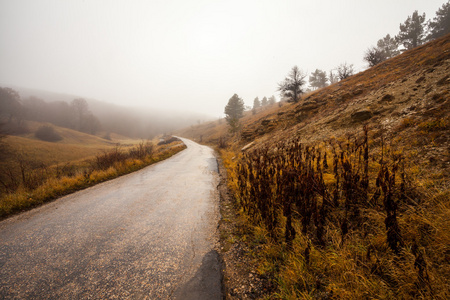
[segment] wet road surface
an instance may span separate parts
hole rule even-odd
[[[214,247],[217,240],[218,207],[217,180],[217,163],[210,148],[183,139],[188,148],[169,159],[139,171],[73,194],[41,207],[0,222],[0,299],[221,299],[220,264]]]

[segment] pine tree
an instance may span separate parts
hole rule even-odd
[[[325,71],[324,71],[317,69],[315,71],[311,73],[311,76],[309,76],[309,80],[310,86],[316,89],[322,88],[328,85],[327,84],[328,79]]]
[[[436,13],[436,17],[431,21],[429,23],[430,34],[427,37],[428,41],[429,40],[435,39],[448,34],[449,32],[450,34],[450,1],[446,2],[448,3],[443,4],[441,8],[440,7]]]
[[[253,109],[256,109],[260,107],[261,105],[261,103],[258,97],[257,96],[254,100],[253,105]]]
[[[240,128],[239,119],[243,117],[243,113],[245,108],[244,101],[236,94],[234,94],[229,100],[227,106],[226,104],[225,111],[226,119],[228,123],[230,126],[230,131],[234,133],[234,132],[238,132]]]
[[[400,31],[396,38],[397,42],[403,44],[405,49],[409,50],[421,45],[425,40],[424,26],[425,18],[425,12],[423,15],[419,15],[417,10],[411,15],[413,16],[408,16],[407,20],[402,24],[400,24]]]
[[[303,86],[305,83],[306,74],[305,74],[295,65],[291,70],[291,71],[288,75],[283,82],[279,83],[279,87],[278,89],[281,93],[282,98],[287,98],[288,102],[292,102],[297,103],[300,99],[300,97],[303,92]]]

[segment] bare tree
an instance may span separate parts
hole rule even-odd
[[[364,56],[364,60],[368,62],[370,68],[386,60],[386,57],[384,52],[378,48],[372,46],[371,48],[367,49]]]
[[[340,80],[346,79],[354,74],[353,64],[351,64],[343,63],[337,67],[338,76]]]
[[[339,80],[338,76],[336,76],[338,75],[332,72],[334,71],[330,70],[329,73],[329,77],[328,77],[330,84],[333,84],[338,82]]]
[[[283,82],[279,83],[279,90],[282,98],[287,98],[288,102],[292,102],[297,103],[300,99],[301,94],[304,92],[302,87],[305,83],[305,79],[307,75],[300,70],[296,65],[291,70],[291,71],[288,75]]]

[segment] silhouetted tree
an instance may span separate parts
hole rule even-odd
[[[74,99],[71,103],[71,106],[74,112],[75,120],[75,128],[80,131],[85,132],[90,132],[91,128],[90,124],[84,124],[90,122],[92,123],[93,118],[92,114],[89,110],[89,108],[88,104],[86,100],[82,98],[76,98],[78,99]]]
[[[272,97],[269,97],[269,105],[272,105],[276,103],[276,99],[274,95],[270,96]]]
[[[18,93],[14,90],[10,88],[0,88],[0,116],[9,123],[15,119],[20,118],[22,111],[22,107],[20,101],[20,97]]]
[[[305,83],[306,74],[305,74],[295,65],[291,70],[291,71],[288,75],[283,82],[279,83],[279,90],[282,98],[287,98],[288,102],[292,102],[297,103],[300,99],[301,95],[303,92],[303,88],[302,88]]]
[[[434,17],[432,21],[430,21],[428,25],[430,32],[426,39],[430,40],[435,39],[441,37],[450,33],[450,1],[447,1],[449,2],[443,4],[441,8],[440,7],[436,13],[436,17]]]
[[[353,64],[351,64],[343,63],[337,67],[338,76],[340,80],[346,79],[354,74]]]
[[[377,41],[377,48],[383,52],[385,59],[389,59],[399,54],[400,52],[398,49],[398,44],[395,38],[392,37],[388,34],[383,38]]]
[[[42,99],[32,96],[28,98],[23,100],[22,99],[22,104],[25,118],[28,120],[36,121],[41,122],[49,122],[48,118],[49,114],[48,110],[48,104]]]
[[[369,67],[372,67],[386,60],[386,57],[384,52],[377,47],[374,47],[372,46],[365,52],[364,59],[369,65]]]
[[[56,102],[51,102],[47,104],[48,109],[48,113],[47,117],[48,121],[56,125],[63,127],[75,129],[75,118],[72,107],[66,102],[62,101],[54,101]]]
[[[400,24],[400,31],[396,38],[397,42],[403,45],[407,50],[412,49],[422,44],[425,40],[424,26],[425,18],[425,12],[423,15],[419,15],[417,9],[412,15],[408,17],[404,23]]]
[[[268,105],[268,101],[267,97],[263,97],[262,101],[261,102],[262,107],[263,106],[267,106]]]
[[[311,76],[309,76],[309,83],[312,88],[313,86],[313,89],[318,89],[327,86],[327,83],[328,79],[325,71],[324,71],[317,69],[315,71],[311,73]]]
[[[238,132],[240,127],[239,120],[243,115],[245,104],[244,106],[244,101],[236,94],[234,94],[229,100],[227,106],[226,104],[225,111],[226,119],[228,123],[230,126],[230,131],[234,133],[234,132]]]
[[[23,108],[21,102],[20,96],[17,91],[10,88],[0,88],[0,122],[4,123],[5,131],[9,132],[20,133],[26,132],[26,129],[24,125]]]
[[[330,70],[329,73],[329,77],[328,77],[330,84],[333,84],[338,82],[339,80],[338,76],[336,76],[338,75],[332,72],[334,71]]]
[[[261,105],[261,103],[258,97],[257,96],[254,100],[253,105],[253,109],[256,109],[260,107]]]
[[[96,117],[91,113],[89,113],[85,116],[84,116],[82,125],[81,130],[82,131],[93,135],[97,133],[100,130],[101,126],[100,122],[97,117]]]

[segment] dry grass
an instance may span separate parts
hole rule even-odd
[[[450,64],[450,35],[441,39],[407,52],[393,59],[338,83],[305,96],[303,102],[276,107],[253,115],[249,113],[242,119],[243,129],[241,135],[228,135],[226,124],[204,124],[188,129],[185,136],[196,138],[202,136],[203,142],[217,145],[219,136],[226,140],[226,148],[220,150],[228,175],[228,185],[235,195],[237,209],[249,223],[250,233],[241,239],[256,245],[250,254],[261,275],[270,278],[275,287],[268,297],[275,299],[450,299],[450,162],[449,158],[450,128],[449,78]],[[276,181],[269,171],[274,164],[262,164],[260,169],[254,167],[268,158],[263,151],[278,149],[277,143],[290,144],[296,141],[306,146],[315,147],[327,155],[328,170],[323,169],[323,181],[331,195],[338,180],[333,171],[333,151],[323,147],[325,141],[341,144],[345,153],[347,141],[364,124],[368,124],[371,132],[369,137],[370,158],[367,164],[369,183],[367,193],[370,200],[376,194],[381,157],[386,161],[401,156],[405,167],[404,180],[398,164],[395,179],[392,174],[395,163],[389,162],[391,180],[395,185],[396,220],[401,239],[396,248],[390,240],[385,222],[388,216],[382,190],[379,201],[359,206],[360,221],[343,228],[343,218],[345,214],[345,190],[339,192],[339,205],[330,209],[325,222],[314,224],[314,219],[321,214],[319,207],[324,203],[319,195],[306,234],[303,229],[302,212],[293,207],[290,223],[286,214],[285,197],[280,197]],[[344,154],[360,176],[364,175],[364,159],[358,154]],[[368,110],[373,115],[363,122],[352,118],[353,112]],[[249,159],[244,158],[242,147],[250,142],[254,144],[244,153],[259,153]],[[254,165],[243,179],[241,164]],[[399,199],[403,181],[408,187],[406,197]],[[286,239],[286,230],[291,227],[296,231],[295,237]],[[323,244],[318,242],[317,229],[320,225],[322,232]],[[261,213],[260,209],[271,205],[270,213]],[[288,168],[299,173],[298,163]],[[341,178],[339,185],[343,184],[346,178]],[[250,180],[250,174],[258,179]]]
[[[261,195],[254,198],[255,193],[262,193],[262,185],[257,188],[258,192],[249,192],[259,183],[246,181],[251,177],[243,177],[242,168],[238,165],[245,163],[244,158],[229,150],[221,150],[221,155],[228,170],[229,188],[234,191],[238,207],[243,207],[242,212],[253,225],[254,234],[249,240],[258,239],[263,246],[251,254],[256,257],[259,274],[272,278],[277,288],[271,297],[277,299],[364,299],[368,298],[385,299],[447,299],[450,295],[450,267],[449,262],[450,246],[450,213],[449,190],[442,185],[436,185],[434,191],[425,190],[412,179],[407,201],[395,198],[398,206],[397,219],[401,235],[401,245],[397,252],[390,245],[386,231],[386,209],[380,202],[367,205],[360,202],[360,216],[358,220],[350,220],[350,212],[344,214],[349,217],[349,229],[344,238],[341,221],[345,211],[345,198],[340,199],[338,207],[329,208],[329,215],[325,223],[323,245],[317,238],[318,222],[311,220],[306,233],[302,226],[302,211],[296,211],[291,223],[297,234],[290,245],[285,239],[287,218],[282,213],[283,202],[276,204],[279,193],[286,195],[286,192],[276,190],[276,173],[269,171],[259,178],[255,162],[259,159],[266,161],[270,157],[266,157],[263,150],[247,161],[254,166],[251,173],[258,182],[264,178],[263,186],[274,184],[274,188],[265,190],[269,195]],[[271,215],[275,214],[279,220],[274,224],[267,223],[263,212],[258,212],[269,204],[260,203],[262,197],[266,203],[275,203]],[[369,170],[370,177],[369,196],[373,198],[376,188],[377,167],[373,163]],[[354,169],[364,170],[357,163],[362,161],[356,156],[351,158],[344,148],[344,156],[355,164]],[[331,195],[336,181],[336,177],[327,182]],[[386,162],[397,152],[386,150],[384,157]],[[401,175],[396,177],[397,193],[400,193]],[[380,154],[380,149],[374,148],[369,159]],[[319,209],[322,203],[318,195],[315,209]],[[260,167],[267,171],[267,166],[278,164],[274,162]],[[310,213],[316,217],[320,212],[313,209]],[[316,161],[312,161],[313,168],[310,172],[315,172]],[[332,159],[328,158],[328,165],[333,166]],[[345,186],[345,178],[341,178],[341,184]],[[283,187],[289,190],[289,182]],[[247,201],[242,197],[250,197]],[[263,235],[263,239],[255,237]],[[345,196],[344,190],[340,195]],[[335,176],[329,173],[328,177]]]
[[[3,184],[5,189],[0,198],[0,218],[4,218],[20,211],[34,207],[43,203],[73,192],[122,175],[127,174],[167,158],[186,148],[182,142],[178,141],[167,145],[154,147],[152,143],[141,143],[133,147],[129,147],[122,149],[116,148],[112,150],[106,151],[92,158],[46,167],[32,169],[26,169],[22,164],[21,169],[22,177],[16,178],[12,178],[8,186],[4,181]]]

